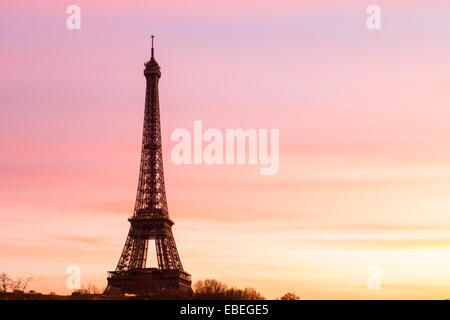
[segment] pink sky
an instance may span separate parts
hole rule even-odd
[[[80,265],[83,285],[106,286],[106,271],[115,269],[127,233],[137,187],[145,84],[142,64],[150,58],[150,34],[156,34],[156,57],[162,69],[160,92],[165,177],[170,215],[175,221],[174,232],[184,268],[197,280],[215,278],[239,287],[252,286],[271,299],[292,290],[304,299],[353,298],[450,298],[450,226],[450,172],[449,105],[450,61],[449,26],[450,3],[442,1],[378,1],[282,1],[226,1],[129,1],[120,4],[109,1],[12,1],[0,3],[0,33],[2,73],[0,80],[0,269],[16,277],[34,276],[30,288],[45,292],[70,293],[65,285],[67,265]],[[205,128],[280,128],[280,172],[274,176],[259,176],[259,166],[175,166],[170,160],[170,134],[177,128],[193,129],[193,120],[202,120]],[[373,3],[382,8],[382,30],[370,32],[366,27],[366,8]],[[67,30],[65,9],[72,3],[82,7],[81,30]],[[382,289],[367,290],[367,267],[374,265],[382,270]]]

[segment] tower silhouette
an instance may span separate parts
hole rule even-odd
[[[131,225],[123,250],[115,271],[108,272],[108,284],[105,293],[132,293],[150,295],[176,291],[191,294],[191,276],[183,269],[172,232],[173,221],[169,217],[165,190],[163,166],[158,85],[161,75],[160,68],[154,57],[153,36],[152,37],[151,59],[145,63],[144,73],[146,80],[146,91],[142,146],[139,179],[135,207],[132,217],[128,219]],[[146,268],[149,240],[154,239],[158,268]]]

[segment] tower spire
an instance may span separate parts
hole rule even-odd
[[[151,49],[151,58],[154,58],[154,35],[151,35],[152,48]]]
[[[159,78],[161,75],[160,68],[158,64],[155,59],[154,54],[154,35],[151,35],[151,58],[145,64],[144,62],[145,68],[144,73],[146,77],[148,76],[152,77],[156,74]]]

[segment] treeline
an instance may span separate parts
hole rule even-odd
[[[193,286],[194,295],[194,299],[205,300],[205,299],[216,300],[263,300],[266,298],[253,288],[238,289],[233,287],[229,288],[226,284],[214,279],[207,279],[203,281],[197,281]]]
[[[203,300],[264,300],[266,299],[263,295],[253,288],[249,287],[250,288],[240,289],[233,287],[229,288],[226,284],[214,279],[208,279],[203,281],[197,281],[193,286],[194,295],[194,299]],[[280,300],[299,300],[300,298],[294,293],[287,293],[278,299]]]

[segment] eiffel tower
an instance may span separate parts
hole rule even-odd
[[[108,272],[108,283],[105,293],[130,293],[143,295],[178,294],[191,294],[191,275],[184,271],[176,246],[173,234],[171,229],[174,223],[169,217],[164,181],[158,85],[161,75],[160,68],[154,57],[153,36],[152,37],[151,59],[145,63],[144,73],[146,80],[146,91],[142,146],[140,169],[136,201],[133,215],[128,220],[131,225],[123,250],[115,271]],[[149,240],[154,240],[157,258],[158,268],[146,268]]]

